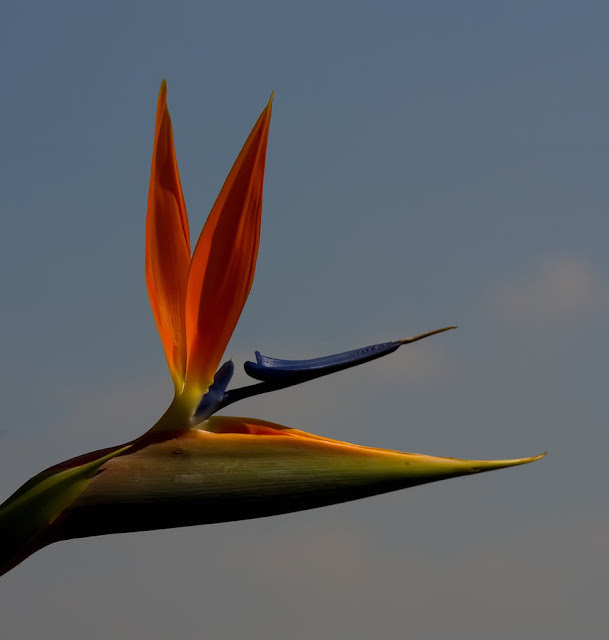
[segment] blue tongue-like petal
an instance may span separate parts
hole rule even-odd
[[[304,360],[289,360],[272,358],[262,355],[256,350],[256,362],[247,361],[244,365],[245,372],[254,379],[266,382],[276,382],[292,380],[303,381],[326,375],[373,360],[395,351],[404,342],[394,341],[374,345],[328,356]]]

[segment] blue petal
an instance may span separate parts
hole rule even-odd
[[[203,397],[193,416],[193,422],[200,422],[208,418],[225,405],[226,390],[232,378],[234,371],[234,364],[230,359],[222,365],[215,374],[213,383]]]
[[[266,382],[279,382],[291,380],[305,381],[332,373],[364,363],[388,354],[396,350],[403,343],[399,341],[393,341],[365,347],[328,356],[305,360],[289,360],[272,358],[262,355],[256,350],[256,362],[247,361],[244,365],[245,372],[254,379]]]
[[[259,381],[254,384],[229,390],[226,389],[233,375],[234,367],[232,361],[225,362],[216,373],[213,383],[202,399],[192,418],[193,424],[200,423],[225,406],[249,397],[282,389],[339,371],[365,363],[393,352],[402,346],[456,327],[445,327],[439,329],[396,341],[387,342],[323,357],[305,360],[289,360],[272,358],[262,355],[256,350],[256,362],[247,361],[244,365],[245,371],[251,377]]]

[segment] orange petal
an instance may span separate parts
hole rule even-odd
[[[196,391],[204,391],[210,384],[245,303],[253,281],[259,242],[265,162],[272,98],[259,117],[232,168],[210,213],[195,249],[189,274],[186,297],[187,385]]]
[[[163,81],[159,92],[146,224],[146,277],[148,292],[152,308],[176,390],[180,391],[184,380],[186,364],[186,348],[184,312],[190,255],[190,244],[187,214],[182,192],[174,146],[172,125],[166,103],[167,84]]]

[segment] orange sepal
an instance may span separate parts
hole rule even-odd
[[[147,287],[150,301],[176,391],[181,391],[185,375],[186,363],[186,347],[184,309],[190,259],[190,245],[188,221],[178,170],[174,147],[172,124],[166,102],[167,86],[163,80],[159,93],[157,108],[155,135],[153,151],[146,226],[146,255],[145,266]]]
[[[230,172],[210,213],[196,245],[188,278],[185,313],[187,353],[186,385],[196,392],[205,391],[211,382],[246,301],[253,281],[259,242],[265,162],[272,101],[272,96],[252,130]]]

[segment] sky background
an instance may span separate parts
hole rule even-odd
[[[609,577],[609,406],[607,388],[609,301],[609,204],[608,4],[589,1],[463,2],[6,2],[0,11],[0,298],[0,488],[3,499],[39,470],[71,456],[134,438],[154,423],[171,399],[172,387],[147,299],[144,276],[144,225],[158,86],[166,77],[183,188],[195,237],[257,115],[275,90],[268,154],[261,246],[255,284],[227,353],[240,363],[258,350],[275,357],[315,357],[454,324],[460,329],[431,338],[363,367],[238,405],[231,411],[362,444],[464,458],[508,458],[550,452],[533,465],[435,484],[315,511],[245,522],[72,541],[41,550],[0,580],[0,632],[8,640],[194,639],[507,640],[597,640],[608,637],[607,588]]]

